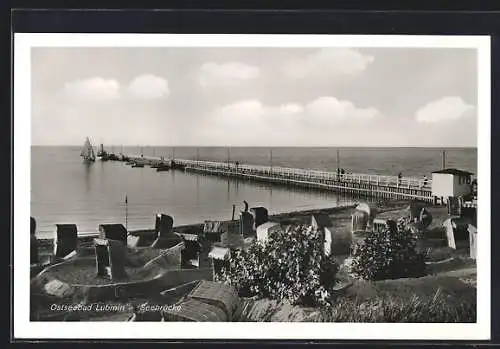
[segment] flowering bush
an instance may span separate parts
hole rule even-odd
[[[274,232],[269,238],[266,244],[254,242],[247,251],[239,250],[231,252],[231,259],[228,267],[222,269],[217,279],[232,285],[238,289],[241,296],[265,298],[280,300],[288,300],[291,304],[311,306],[318,305],[328,305],[330,300],[330,291],[335,283],[335,276],[338,270],[338,266],[332,258],[323,254],[324,236],[321,232],[309,226],[290,226],[285,229]]]
[[[358,277],[369,280],[373,280],[394,279],[408,277],[419,277],[425,275],[425,266],[424,255],[416,251],[416,238],[411,228],[406,220],[400,220],[396,226],[395,222],[389,222],[389,228],[378,232],[370,232],[368,236],[362,241],[357,243],[353,246],[351,272]]]

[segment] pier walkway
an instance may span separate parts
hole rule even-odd
[[[182,159],[175,159],[175,164],[183,166],[186,172],[190,172],[227,177],[297,186],[307,188],[313,188],[349,194],[353,194],[392,199],[414,199],[429,202],[434,202],[431,190],[431,180],[422,178],[380,175],[351,173],[347,174],[339,174],[335,172],[321,171],[317,170],[243,164],[237,164],[233,162],[220,162]],[[154,163],[162,160],[158,157],[138,158],[134,156],[128,156],[128,160],[137,160]]]

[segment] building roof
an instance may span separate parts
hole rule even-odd
[[[259,231],[266,230],[270,228],[277,227],[275,226],[280,226],[280,224],[276,222],[273,222],[269,221],[267,222],[262,224],[257,227],[258,232]]]
[[[431,173],[442,174],[461,175],[473,175],[473,173],[466,171],[460,170],[453,168],[446,168],[448,169],[437,170],[439,171],[434,171]]]
[[[219,260],[228,260],[230,257],[230,252],[229,248],[214,246],[210,252],[209,253],[208,257],[211,258]]]
[[[323,228],[332,226],[333,225],[332,221],[328,215],[326,214],[314,214],[313,213],[312,218],[316,222],[319,228]]]
[[[168,309],[163,311],[163,316],[166,321],[184,321],[207,322],[223,322],[228,321],[227,314],[222,308],[215,305],[206,303],[197,299],[189,298],[175,305],[180,306],[180,310]]]
[[[204,227],[203,231],[206,233],[222,233],[230,231],[235,231],[239,223],[240,222],[236,220],[234,221],[205,221],[204,223]]]
[[[187,241],[198,241],[198,236],[197,234],[183,233],[174,233],[177,235],[183,238]]]
[[[209,281],[202,280],[189,294],[187,298],[191,298],[207,302],[214,305],[217,304],[223,306],[228,318],[231,318],[234,308],[238,306],[239,300],[238,294],[235,288],[229,285],[224,284],[219,282]]]

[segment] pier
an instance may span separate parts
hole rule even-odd
[[[187,172],[246,180],[250,180],[271,183],[276,183],[307,188],[311,188],[350,194],[388,199],[402,199],[419,200],[432,203],[435,199],[432,195],[432,183],[430,179],[411,177],[404,177],[381,175],[352,173],[346,174],[341,174],[334,172],[316,170],[244,164],[229,161],[225,162],[179,159],[174,159],[175,164]],[[159,157],[148,157],[121,154],[118,158],[124,161],[136,161],[148,165],[155,165],[166,160]]]

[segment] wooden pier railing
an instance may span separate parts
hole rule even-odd
[[[370,196],[392,197],[398,198],[415,199],[432,202],[431,187],[431,181],[424,178],[389,176],[353,173],[347,174],[340,174],[333,172],[282,167],[253,165],[206,161],[186,160],[175,160],[175,162],[185,166],[186,171],[203,173],[224,176],[296,185],[349,193],[364,194]]]
[[[431,180],[426,178],[406,177],[354,173],[342,174],[335,172],[274,166],[268,166],[244,164],[237,164],[233,162],[222,162],[180,159],[175,159],[175,163],[184,167],[186,171],[221,176],[283,184],[334,191],[345,193],[386,198],[415,199],[430,202],[434,201],[431,190]],[[161,161],[161,157],[142,157],[130,155],[121,158],[153,164]]]

